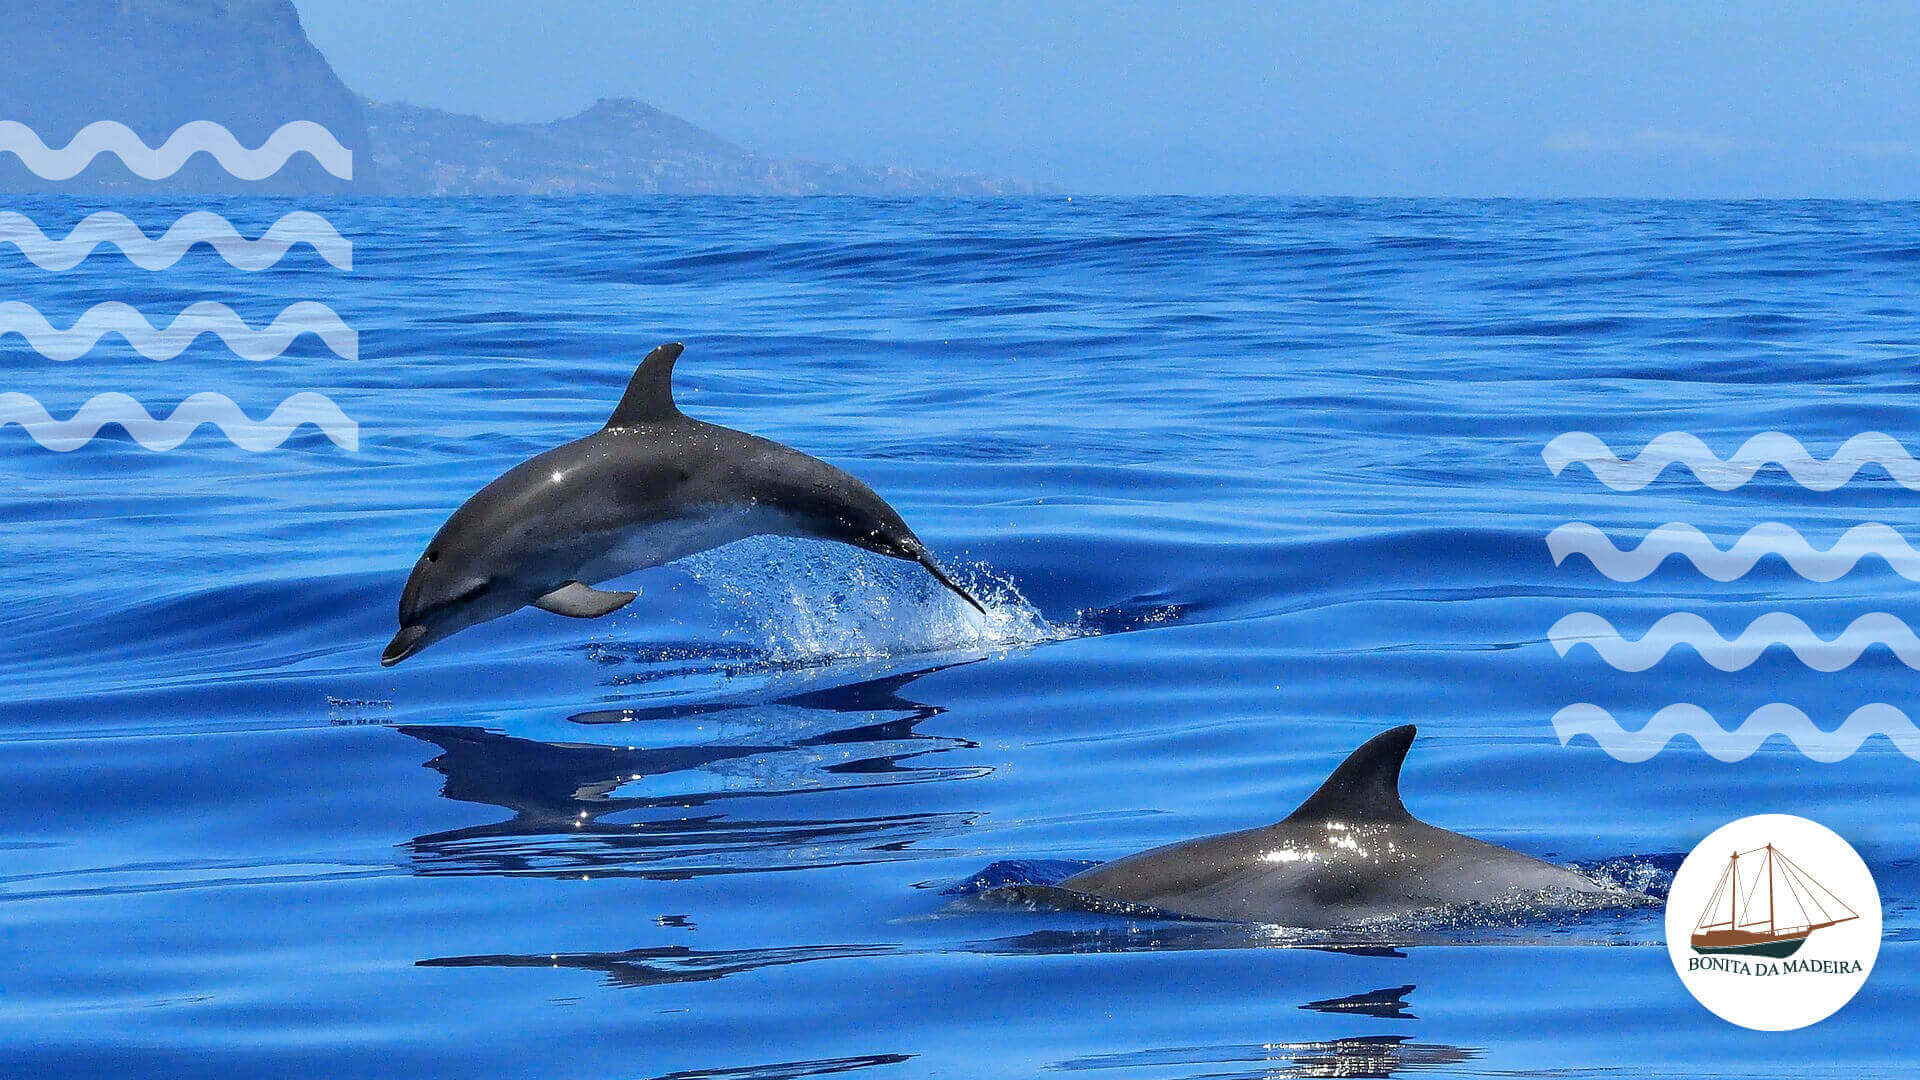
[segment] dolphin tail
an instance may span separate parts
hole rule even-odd
[[[923,549],[914,556],[915,560],[929,572],[940,583],[963,599],[983,615],[988,614],[983,605],[968,592],[949,577]]]

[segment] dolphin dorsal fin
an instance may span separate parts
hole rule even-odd
[[[1398,789],[1399,772],[1417,730],[1413,725],[1404,725],[1375,736],[1355,750],[1338,766],[1321,786],[1285,820],[1290,821],[1323,820],[1400,820],[1410,818],[1401,800]]]
[[[671,381],[674,363],[684,350],[680,343],[668,343],[658,347],[648,354],[635,371],[620,401],[605,426],[610,429],[648,422],[673,419],[682,415],[673,401]]]

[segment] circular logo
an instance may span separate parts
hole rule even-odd
[[[1743,818],[1717,829],[1692,850],[1673,878],[1665,915],[1668,950],[1681,981],[1703,1006],[1727,1021],[1756,1031],[1795,1030],[1823,1020],[1844,1006],[1864,984],[1875,962],[1881,939],[1882,914],[1878,890],[1865,864],[1843,838],[1820,824],[1793,815],[1771,814]]]

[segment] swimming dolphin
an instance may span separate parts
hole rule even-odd
[[[983,614],[981,604],[947,576],[901,517],[866,484],[834,466],[773,441],[689,418],[673,402],[670,375],[683,347],[676,343],[659,346],[642,361],[606,425],[597,433],[535,456],[494,480],[455,511],[430,542],[411,572],[399,604],[399,630],[382,653],[381,664],[388,667],[461,630],[531,606],[579,619],[601,617],[631,602],[637,592],[597,590],[593,584],[759,534],[829,539],[918,564]]]
[[[1350,927],[1365,920],[1450,906],[1554,894],[1642,903],[1646,898],[1526,855],[1423,823],[1407,813],[1398,794],[1399,772],[1417,729],[1410,724],[1379,734],[1355,750],[1301,806],[1278,824],[1170,845],[1102,864],[1063,880],[1061,889],[1199,918],[1320,929]]]

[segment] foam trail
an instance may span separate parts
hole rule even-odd
[[[50,149],[30,127],[17,121],[0,120],[0,153],[15,153],[32,173],[46,180],[63,181],[79,174],[101,153],[115,154],[132,173],[148,181],[172,177],[195,153],[208,153],[227,173],[242,181],[262,180],[278,172],[295,153],[306,152],[329,173],[341,179],[352,179],[352,155],[326,127],[311,121],[291,121],[273,132],[258,149],[248,150],[224,125],[200,119],[180,126],[159,148],[148,147],[129,127],[116,121],[98,121],[83,127],[63,149]]]
[[[1873,735],[1884,735],[1905,756],[1920,761],[1920,730],[1902,710],[1884,703],[1869,704],[1853,711],[1833,733],[1820,730],[1803,711],[1783,703],[1770,703],[1755,710],[1732,732],[1721,728],[1706,711],[1692,704],[1674,704],[1657,711],[1639,732],[1627,732],[1606,710],[1587,702],[1562,708],[1551,721],[1563,746],[1579,735],[1589,735],[1606,754],[1624,763],[1643,763],[1660,753],[1670,741],[1686,735],[1717,760],[1729,763],[1747,759],[1771,736],[1783,735],[1808,759],[1829,764],[1847,759]]]
[[[290,396],[261,421],[254,422],[229,397],[205,391],[188,397],[166,420],[155,419],[133,397],[117,392],[103,393],[89,400],[67,420],[55,420],[36,399],[22,393],[0,393],[0,427],[18,423],[45,449],[67,453],[89,443],[107,424],[120,424],[139,445],[153,451],[168,451],[180,445],[202,424],[214,424],[238,447],[256,453],[277,448],[302,424],[312,424],[338,447],[352,452],[358,449],[358,424],[346,416],[334,402],[320,393],[304,392]]]
[[[1730,491],[1743,485],[1768,464],[1780,464],[1793,480],[1812,491],[1827,492],[1845,485],[1867,464],[1880,464],[1899,485],[1910,490],[1920,490],[1920,465],[1899,441],[1881,432],[1865,432],[1851,437],[1825,462],[1815,457],[1794,437],[1774,430],[1753,436],[1724,462],[1693,434],[1674,431],[1657,436],[1631,461],[1622,461],[1604,441],[1586,432],[1566,433],[1552,439],[1542,451],[1542,458],[1555,476],[1573,463],[1586,464],[1600,482],[1615,491],[1635,491],[1650,485],[1668,465],[1684,465],[1704,484],[1717,491]]]
[[[87,216],[62,240],[49,239],[32,220],[16,212],[0,212],[0,245],[11,243],[42,271],[67,271],[82,263],[101,243],[117,246],[130,262],[148,271],[161,271],[174,265],[197,243],[207,243],[234,268],[256,272],[277,264],[296,243],[307,243],[332,266],[343,271],[352,270],[352,247],[323,216],[300,210],[281,217],[257,240],[245,240],[227,219],[210,211],[194,211],[180,218],[158,239],[149,238],[130,219],[116,212],[100,212]]]
[[[1697,528],[1686,523],[1668,523],[1653,530],[1636,549],[1622,552],[1597,527],[1586,523],[1572,523],[1555,528],[1546,539],[1556,566],[1573,554],[1585,555],[1602,574],[1616,582],[1634,582],[1649,576],[1667,557],[1678,554],[1691,561],[1702,574],[1718,582],[1737,580],[1751,570],[1762,556],[1780,555],[1797,574],[1810,581],[1827,583],[1848,574],[1862,557],[1879,554],[1902,578],[1920,582],[1920,552],[1916,552],[1897,531],[1882,523],[1866,523],[1849,528],[1830,550],[1814,549],[1796,530],[1785,524],[1770,522],[1755,526],[1724,552]]]
[[[1886,644],[1906,666],[1920,671],[1920,638],[1898,617],[1879,611],[1858,617],[1830,642],[1818,637],[1804,621],[1786,612],[1770,612],[1755,619],[1735,639],[1722,639],[1708,620],[1691,612],[1677,612],[1661,617],[1638,642],[1625,639],[1604,617],[1585,611],[1560,618],[1549,631],[1549,640],[1563,658],[1576,644],[1589,643],[1605,663],[1622,672],[1640,672],[1652,668],[1674,647],[1689,644],[1711,666],[1726,673],[1750,667],[1770,645],[1785,645],[1808,668],[1829,674],[1849,667],[1873,644]]]
[[[328,306],[310,300],[290,305],[265,328],[252,329],[227,305],[204,301],[191,305],[163,331],[154,327],[132,306],[116,301],[98,304],[83,314],[69,330],[57,330],[34,307],[19,301],[0,302],[0,338],[17,332],[46,359],[68,362],[89,352],[106,333],[118,333],[137,351],[151,360],[168,360],[177,356],[202,334],[215,334],[242,358],[257,362],[280,356],[301,333],[315,333],[335,353],[348,361],[358,359],[358,335]]]

